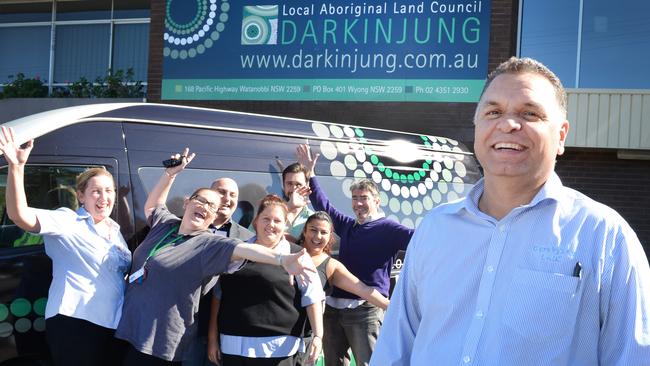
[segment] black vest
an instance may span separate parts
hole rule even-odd
[[[222,294],[218,318],[218,327],[220,333],[239,336],[258,337],[289,335],[298,337],[302,335],[306,319],[306,313],[305,308],[301,306],[301,292],[294,281],[293,285],[289,285],[289,275],[281,266],[249,262],[242,269],[232,274],[221,275],[220,279]],[[303,248],[291,243],[291,252],[297,252]]]

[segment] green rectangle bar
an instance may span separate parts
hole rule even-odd
[[[281,101],[353,101],[418,102],[477,102],[486,80],[450,80],[438,79],[424,80],[350,79],[229,79],[223,80],[199,79],[167,79],[162,81],[162,99],[167,100],[258,100]]]

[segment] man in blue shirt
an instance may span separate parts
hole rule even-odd
[[[566,116],[566,94],[558,78],[542,64],[534,60],[511,58],[489,75],[475,114],[475,153],[484,169],[484,177],[464,199],[437,207],[429,213],[415,232],[370,365],[648,365],[650,361],[650,269],[639,240],[627,223],[612,209],[562,185],[554,170],[556,156],[562,154],[569,126]]]

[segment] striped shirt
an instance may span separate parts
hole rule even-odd
[[[640,365],[650,365],[650,270],[640,242],[627,223],[614,210],[562,185],[554,173],[530,203],[516,208],[499,221],[478,210],[478,202],[484,188],[483,181],[479,182],[466,198],[436,208],[429,213],[416,231],[407,251],[406,260],[370,365]]]

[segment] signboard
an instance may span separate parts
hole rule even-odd
[[[162,99],[191,100],[398,101],[477,102],[487,74],[491,0],[387,1],[345,2],[341,1],[285,1],[274,3],[264,0],[255,3],[227,0],[167,0],[164,33]]]

